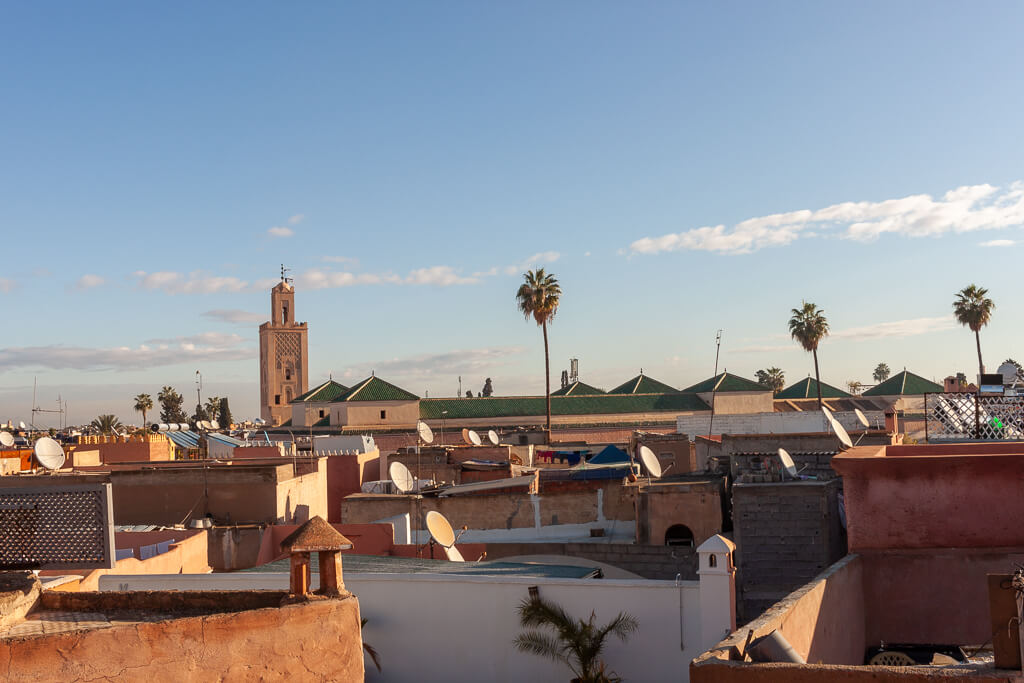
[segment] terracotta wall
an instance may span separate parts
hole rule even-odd
[[[198,529],[186,530],[157,530],[149,532],[115,532],[115,546],[119,549],[134,548],[135,557],[118,560],[114,569],[99,569],[88,571],[75,589],[83,591],[98,591],[99,576],[110,574],[180,574],[209,573],[211,569],[208,559],[208,543],[206,531]],[[141,546],[155,544],[174,539],[167,552],[143,560],[139,559]]]
[[[131,441],[124,443],[102,443],[77,446],[84,450],[98,450],[101,462],[105,464],[112,463],[162,461],[172,460],[172,448],[170,440],[155,441]]]
[[[392,554],[394,531],[390,524],[332,524],[333,527],[352,542],[353,548],[348,552],[364,555],[386,556]],[[280,559],[285,556],[281,551],[280,546],[281,541],[298,528],[298,525],[274,525],[266,528],[262,536],[260,548],[256,565],[260,565]]]
[[[233,603],[277,604],[284,594],[271,591],[192,593],[176,596],[172,593],[43,593],[44,608],[109,614],[130,609],[168,613],[188,609],[189,605],[223,612],[154,622],[119,624],[110,627],[59,634],[0,640],[0,678],[11,683],[35,683],[46,680],[74,681],[95,680],[143,680],[153,683],[184,681],[320,680],[361,681],[364,676],[359,607],[354,597],[316,601],[279,607],[232,608]]]
[[[831,466],[843,476],[850,551],[855,552],[863,549],[976,548],[1024,546],[1024,496],[1019,495],[1024,486],[1024,454],[981,454],[974,448],[964,455],[915,455],[910,446],[901,446],[898,451],[901,457],[880,457],[889,450],[875,447],[855,448],[833,458]],[[924,446],[925,453],[936,446]]]
[[[663,546],[667,530],[674,525],[686,525],[694,535],[694,548],[721,531],[723,522],[721,497],[724,492],[723,482],[719,480],[711,483],[667,484],[640,488],[637,500],[637,542]]]

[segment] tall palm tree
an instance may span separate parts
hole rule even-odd
[[[762,370],[758,370],[756,373],[757,382],[763,386],[770,388],[775,395],[785,387],[784,371],[776,366]]]
[[[980,329],[989,323],[995,304],[991,299],[987,298],[988,290],[972,284],[957,293],[957,298],[953,303],[954,315],[960,324],[968,327],[975,333],[979,367],[979,374],[985,374],[980,345]]]
[[[818,409],[822,409],[821,385],[817,353],[819,342],[829,334],[829,325],[822,309],[818,309],[814,303],[802,302],[802,309],[792,309],[788,324],[791,337],[800,343],[804,350],[813,353],[818,399]]]
[[[891,371],[888,365],[884,362],[880,362],[873,372],[873,378],[876,383],[882,383],[891,375]]]
[[[152,409],[154,404],[151,396],[147,394],[143,393],[136,396],[135,399],[134,410],[142,413],[143,417],[143,430],[146,430],[146,419],[148,411]]]
[[[531,318],[542,328],[543,333],[545,360],[546,415],[547,442],[551,443],[551,413],[550,390],[549,350],[547,326],[556,314],[560,301],[561,290],[557,279],[542,268],[524,273],[524,282],[516,292],[517,307],[527,320]]]
[[[220,403],[221,399],[217,396],[212,396],[207,399],[205,406],[205,410],[209,420],[213,421],[217,421],[219,417]]]
[[[539,598],[525,599],[518,608],[521,627],[533,629],[516,636],[514,643],[519,651],[546,657],[565,663],[575,675],[574,681],[582,683],[598,683],[622,680],[616,676],[605,672],[605,664],[600,658],[607,637],[613,634],[624,642],[639,627],[636,618],[622,611],[612,621],[602,626],[595,624],[596,616],[593,611],[588,620],[574,618],[558,605]],[[544,631],[551,630],[553,634]]]
[[[118,418],[112,414],[103,414],[94,419],[89,426],[105,435],[111,435],[122,426]]]

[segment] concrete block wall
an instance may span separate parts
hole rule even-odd
[[[754,484],[736,484],[733,488],[733,516],[738,576],[737,581],[738,611],[743,622],[752,619],[796,588],[806,583],[846,553],[846,538],[839,519],[837,497],[841,485],[838,480],[825,482],[801,482]]]

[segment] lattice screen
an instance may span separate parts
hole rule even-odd
[[[109,484],[69,486],[59,485],[41,487],[0,487],[0,569],[44,569],[111,568],[115,566],[111,496]]]

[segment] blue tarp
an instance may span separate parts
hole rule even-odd
[[[602,465],[627,463],[631,460],[626,452],[612,445],[609,445],[587,462],[588,465]]]

